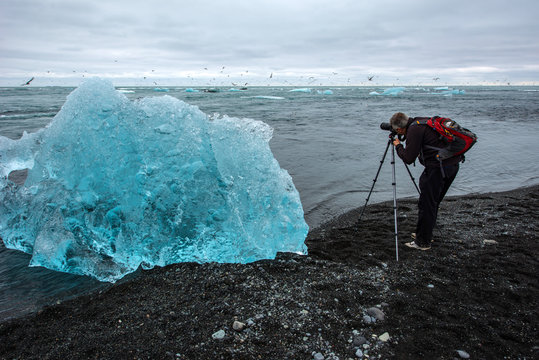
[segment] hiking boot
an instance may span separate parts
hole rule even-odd
[[[421,250],[426,251],[424,250],[429,250],[431,248],[429,244],[429,246],[421,246],[415,243],[415,241],[410,242],[404,244],[404,245],[410,248]]]

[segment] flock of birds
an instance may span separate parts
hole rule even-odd
[[[314,84],[316,82],[320,80],[312,76],[307,78],[308,85]],[[243,85],[236,82],[231,82],[232,86],[241,86],[246,87],[249,83],[247,82],[243,83]],[[20,86],[28,86],[35,78],[34,76],[27,81]],[[367,81],[372,82],[376,75],[367,75]],[[245,72],[240,73],[240,77],[242,77],[249,74],[249,70],[245,70]],[[222,74],[224,73],[226,66],[221,66],[219,73]],[[267,80],[273,79],[274,75],[272,71]],[[195,80],[195,78],[188,74],[187,78],[192,79],[190,80]],[[441,78],[435,77],[431,79],[436,82]],[[336,72],[332,72],[332,77],[339,74]],[[303,81],[305,80],[305,77],[301,75],[300,80]],[[207,66],[203,68],[206,72],[209,70]],[[289,84],[288,80],[284,80],[284,84]],[[143,79],[147,80],[148,76],[143,76]],[[154,85],[158,85],[157,81],[153,81]],[[211,81],[216,81],[215,76]],[[350,83],[350,78],[348,78],[347,82]],[[152,73],[155,73],[155,70],[151,70]],[[76,74],[76,69],[72,71]],[[226,77],[230,77],[229,73]],[[116,59],[115,62],[119,62]],[[321,82],[320,85],[324,85]],[[206,85],[211,85],[210,83]],[[84,73],[82,76],[84,77]],[[47,72],[50,73],[50,71]]]

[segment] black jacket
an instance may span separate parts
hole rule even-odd
[[[427,125],[421,125],[413,122],[416,120],[425,120],[429,118],[418,117],[416,118],[409,118],[406,135],[406,148],[400,143],[396,148],[397,154],[406,164],[410,164],[414,162],[416,158],[419,158],[420,163],[427,167],[439,167],[440,163],[436,157],[438,150],[428,147],[430,146],[439,148],[443,148],[447,146],[447,144],[437,132]],[[462,160],[462,156],[458,156],[444,160],[442,165],[447,166],[455,164]]]

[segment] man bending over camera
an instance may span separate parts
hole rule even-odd
[[[431,245],[433,229],[436,223],[439,205],[457,174],[462,156],[455,156],[440,162],[437,157],[439,149],[448,146],[435,130],[419,122],[429,118],[411,118],[403,113],[399,112],[393,115],[390,120],[391,127],[397,134],[406,136],[406,148],[402,145],[398,138],[392,140],[398,155],[406,164],[412,164],[417,157],[420,163],[425,167],[419,181],[420,194],[418,206],[418,220],[415,234],[412,234],[413,241],[404,244],[408,247],[421,250],[429,250]]]

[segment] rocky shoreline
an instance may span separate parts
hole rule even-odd
[[[499,359],[508,358],[533,359],[539,356],[538,332],[539,268],[539,185],[501,193],[481,194],[447,198],[440,208],[439,223],[432,249],[424,252],[405,248],[402,244],[413,230],[416,217],[416,200],[399,200],[399,262],[395,258],[392,203],[369,205],[361,222],[357,222],[360,209],[349,212],[310,232],[307,241],[310,255],[279,254],[276,259],[247,264],[206,264],[184,263],[140,272],[103,290],[50,306],[34,314],[0,323],[0,359],[317,359]]]

